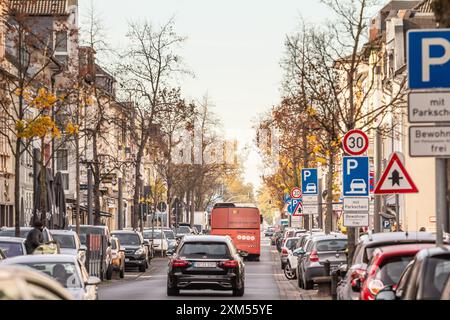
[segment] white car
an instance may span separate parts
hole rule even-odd
[[[53,239],[57,241],[60,247],[61,254],[73,255],[78,257],[82,264],[85,264],[86,258],[86,253],[87,249],[85,245],[82,245],[80,239],[75,231],[65,230],[49,230],[52,235]]]
[[[167,252],[169,245],[164,232],[160,229],[155,228],[153,231],[153,235],[152,236],[152,231],[151,229],[145,230],[144,231],[143,235],[145,240],[152,240],[153,244],[153,249],[161,253],[162,252],[164,256]]]
[[[355,194],[365,194],[367,189],[367,187],[366,182],[362,179],[355,179],[351,181],[350,187],[351,191],[350,193]]]
[[[310,184],[307,184],[306,189],[306,193],[316,193],[317,191],[317,189],[316,184],[312,183],[308,183]]]
[[[35,270],[37,270],[49,276],[57,281],[71,293],[76,300],[98,300],[97,286],[100,282],[100,278],[89,276],[89,275],[84,265],[78,260],[76,256],[59,254],[56,255],[52,254],[46,255],[28,255],[9,258],[2,261],[2,265],[14,265],[25,266]]]

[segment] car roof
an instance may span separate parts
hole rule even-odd
[[[114,234],[138,234],[140,233],[134,230],[113,230],[115,231],[111,231],[112,236]]]
[[[417,259],[422,260],[428,257],[431,257],[443,255],[450,255],[450,246],[446,245],[447,246],[437,246],[430,248],[422,250],[417,254]]]
[[[59,235],[67,234],[68,235],[76,235],[76,232],[72,230],[49,230],[52,235],[54,234]]]
[[[330,234],[328,235],[317,235],[312,237],[311,239],[314,241],[330,240],[335,239],[342,239],[347,240],[347,236],[342,234]]]
[[[3,230],[15,230],[15,227],[2,227],[0,230],[0,231]],[[29,230],[33,229],[33,227],[20,227],[20,230]]]
[[[74,263],[77,261],[77,257],[73,255],[55,254],[46,254],[42,255],[28,255],[12,257],[7,259],[2,262],[2,264],[6,264],[10,265],[24,263],[39,263],[48,262],[52,263],[55,262],[66,263],[70,262]]]
[[[225,242],[223,243],[228,242],[232,239],[228,236],[224,236],[206,235],[188,235],[183,238],[183,242]]]
[[[286,238],[286,242],[289,240],[298,240],[302,238],[298,237],[288,237],[290,238]]]
[[[24,243],[25,241],[25,239],[24,238],[12,237],[4,237],[0,236],[0,241],[7,242]]]
[[[104,229],[108,229],[108,227],[107,226],[99,225],[80,225],[80,228],[85,227]],[[69,228],[76,228],[76,226],[74,225],[69,225]]]
[[[399,243],[404,242],[411,241],[411,242],[415,241],[419,241],[434,242],[436,238],[432,233],[426,232],[390,232],[386,233],[377,233],[369,235],[362,235],[359,239],[359,243],[357,244],[362,244],[369,247],[373,245],[377,245],[384,242],[394,242],[398,241]]]
[[[431,243],[411,243],[407,244],[401,244],[397,245],[387,246],[377,247],[376,252],[384,256],[385,255],[399,255],[408,253],[421,251],[421,250],[430,248],[435,245]]]

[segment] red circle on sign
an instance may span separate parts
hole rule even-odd
[[[300,199],[302,196],[302,192],[300,188],[296,187],[291,190],[291,198],[296,199]]]
[[[367,150],[369,146],[369,139],[366,133],[360,130],[355,129],[350,131],[344,136],[343,145],[344,151],[348,154],[355,156],[363,155]]]

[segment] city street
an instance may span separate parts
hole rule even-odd
[[[246,292],[243,298],[232,297],[230,292],[207,291],[182,291],[179,297],[166,297],[167,265],[167,259],[159,258],[153,259],[151,267],[143,275],[133,270],[127,270],[124,280],[112,280],[103,284],[99,288],[99,300],[161,300],[165,299],[192,300],[199,300],[204,298],[220,300],[228,299],[261,300],[284,300],[307,299],[313,294],[310,292],[306,295],[301,295],[300,290],[295,288],[295,281],[288,281],[285,277],[279,265],[279,257],[278,253],[274,247],[270,245],[268,238],[262,238],[262,253],[260,262],[246,262]]]

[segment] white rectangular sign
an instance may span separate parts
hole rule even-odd
[[[343,209],[343,204],[341,203],[334,203],[333,206],[333,211],[342,211]]]
[[[410,145],[409,150],[411,157],[450,157],[450,126],[411,126],[409,129],[409,141]]]
[[[350,211],[351,212],[368,212],[369,210],[369,198],[357,198],[347,197],[345,198],[344,199],[344,212]]]
[[[317,195],[309,196],[303,195],[302,199],[303,205],[317,205],[318,203],[318,197]]]
[[[450,122],[450,92],[413,92],[409,94],[409,110],[408,115],[410,123],[419,123],[442,122]]]
[[[317,215],[318,213],[318,205],[303,205],[303,214],[306,215]]]
[[[344,226],[347,227],[368,227],[369,225],[369,214],[365,213],[344,213]]]
[[[301,217],[299,216],[292,216],[291,219],[291,227],[298,228],[302,227],[301,226]]]

